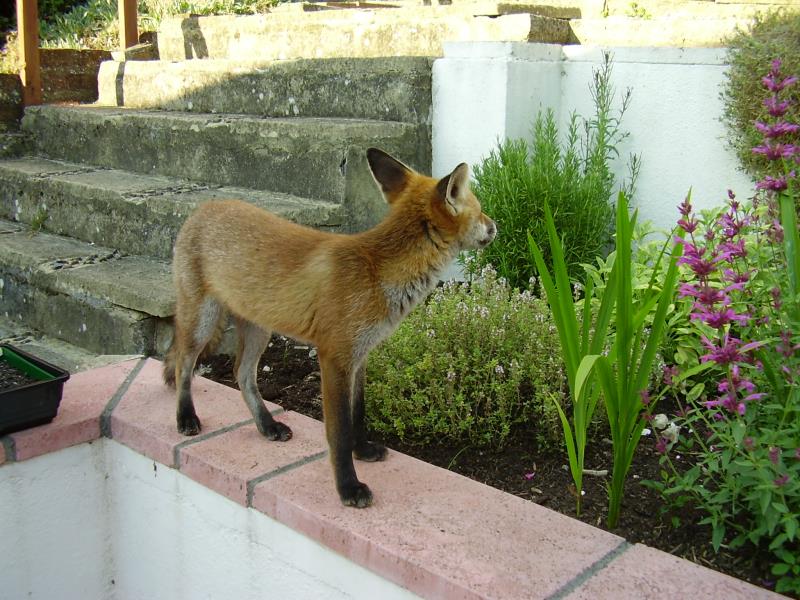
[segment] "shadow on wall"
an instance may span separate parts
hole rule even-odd
[[[181,29],[183,34],[185,57],[186,59],[199,58],[208,58],[208,51],[206,41],[199,24],[199,15],[191,15],[187,18],[182,20],[181,25]]]

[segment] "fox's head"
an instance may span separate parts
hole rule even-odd
[[[427,233],[435,243],[439,242],[457,251],[483,248],[494,240],[497,230],[496,223],[482,211],[480,203],[470,189],[467,163],[460,164],[448,175],[439,180],[420,174],[388,154],[376,148],[370,148],[367,152],[368,161],[373,175],[392,210],[402,210],[419,217],[423,226],[428,228]]]

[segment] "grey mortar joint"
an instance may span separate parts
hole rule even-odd
[[[171,186],[157,188],[153,188],[130,192],[123,193],[122,198],[129,200],[136,200],[149,198],[169,194],[178,195],[221,188],[221,185],[217,186],[213,186],[208,184],[200,184],[188,183]]]
[[[39,269],[48,272],[79,268],[116,260],[123,258],[125,255],[118,250],[113,250],[112,252],[104,254],[95,254],[87,256],[62,258],[58,258],[40,265]]]
[[[37,181],[42,181],[58,177],[83,174],[106,171],[111,169],[104,167],[86,167],[82,168],[65,170],[30,175],[30,179]]]

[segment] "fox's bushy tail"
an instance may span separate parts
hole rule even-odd
[[[177,338],[179,334],[176,329],[171,343],[164,357],[162,376],[165,384],[173,389],[176,385],[176,370],[178,358],[178,347]],[[203,360],[213,355],[216,349],[221,341],[228,322],[228,315],[223,311],[216,323],[211,337],[203,349],[200,356],[199,360]],[[193,333],[188,334],[193,337]]]

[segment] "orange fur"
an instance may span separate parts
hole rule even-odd
[[[345,505],[366,506],[371,502],[370,490],[356,479],[351,457],[379,461],[385,454],[385,448],[367,441],[363,425],[363,366],[369,350],[390,334],[400,321],[437,283],[439,274],[461,249],[481,247],[493,239],[496,229],[469,190],[467,168],[462,164],[441,181],[421,175],[379,150],[371,149],[367,155],[374,176],[390,205],[389,215],[373,229],[353,235],[330,234],[294,224],[249,204],[235,200],[205,203],[187,220],[176,241],[173,268],[177,294],[175,337],[165,368],[165,381],[177,381],[179,430],[192,435],[201,428],[193,408],[189,387],[194,362],[226,311],[233,315],[241,336],[238,374],[240,387],[262,433],[274,439],[289,439],[291,432],[259,408],[260,396],[253,390],[254,362],[272,331],[317,345],[321,367],[325,421],[338,490]]]

